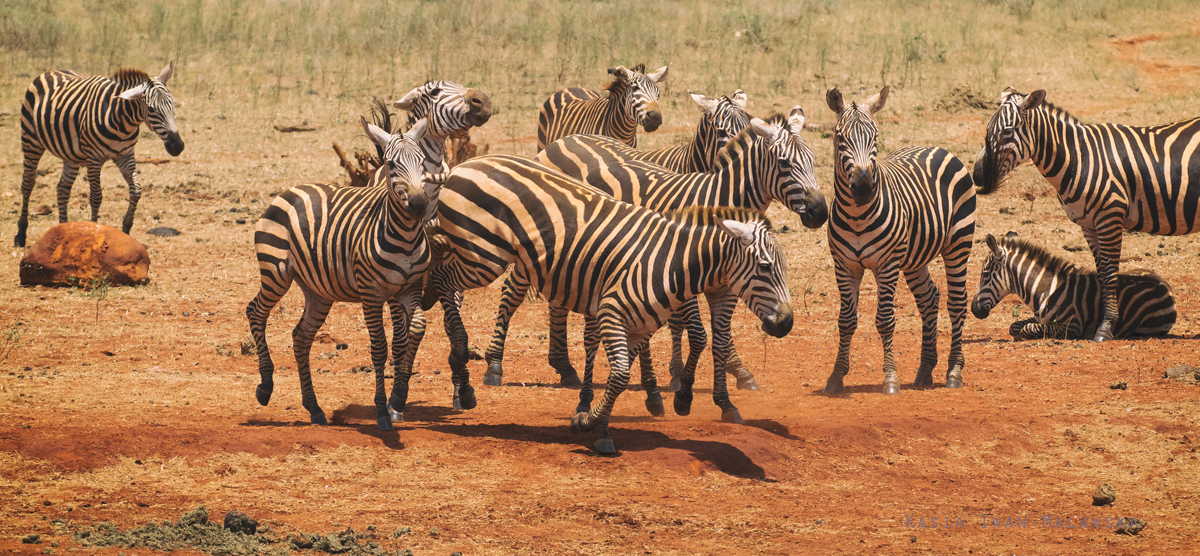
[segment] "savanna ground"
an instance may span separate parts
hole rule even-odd
[[[750,9],[724,3],[405,2],[356,7],[284,0],[265,7],[224,0],[187,2],[2,2],[0,73],[0,237],[12,238],[20,195],[19,109],[26,85],[40,72],[58,67],[108,75],[121,64],[156,72],[172,58],[185,153],[165,163],[139,165],[145,189],[133,233],[152,253],[152,284],[141,288],[84,290],[19,287],[17,249],[0,268],[0,485],[0,551],[78,551],[70,531],[107,521],[124,528],[170,519],[204,504],[216,519],[235,508],[257,519],[276,534],[378,529],[381,549],[421,554],[998,553],[1087,554],[1182,553],[1199,538],[1197,387],[1160,378],[1165,367],[1196,363],[1200,331],[1200,238],[1126,235],[1124,268],[1149,267],[1171,281],[1181,314],[1170,338],[1144,341],[1013,343],[1006,333],[1013,314],[1028,315],[1011,297],[985,322],[967,317],[965,388],[879,394],[881,347],[873,326],[874,286],[866,281],[846,394],[820,394],[836,353],[837,296],[824,231],[809,231],[777,206],[770,211],[788,250],[797,326],[784,340],[767,339],[744,309],[734,321],[736,343],[764,389],[732,394],[747,424],[723,424],[707,396],[712,360],[701,361],[698,398],[691,416],[648,417],[639,390],[623,394],[614,413],[618,458],[597,457],[588,449],[592,437],[568,432],[577,391],[559,388],[545,361],[545,303],[530,300],[512,323],[504,387],[481,387],[482,363],[470,364],[480,407],[453,412],[439,309],[432,312],[404,424],[385,434],[373,426],[370,376],[353,370],[369,362],[367,338],[357,306],[336,306],[313,353],[317,393],[333,424],[311,427],[300,403],[289,339],[303,300],[294,287],[267,328],[280,372],[271,406],[255,403],[256,363],[239,349],[249,332],[242,309],[259,288],[250,230],[271,197],[297,182],[345,180],[329,145],[367,149],[356,120],[372,95],[396,97],[429,78],[452,79],[487,91],[499,113],[472,136],[495,152],[533,155],[537,107],[553,91],[568,85],[602,86],[607,66],[672,63],[663,94],[666,125],[641,140],[649,149],[687,139],[698,116],[684,92],[722,95],[744,87],[754,115],[805,107],[821,183],[832,194],[825,89],[836,85],[856,100],[893,85],[881,122],[881,152],[913,144],[937,144],[972,162],[998,93],[1006,86],[1049,89],[1049,99],[1087,121],[1154,124],[1195,116],[1200,80],[1200,9],[1191,3],[1088,0],[960,2],[767,2]],[[998,193],[979,199],[978,237],[1015,230],[1081,265],[1092,265],[1080,230],[1066,219],[1043,178],[1025,165]],[[900,294],[896,343],[903,379],[910,381],[919,357],[919,319],[910,295]],[[486,345],[499,288],[468,292],[464,317],[474,344]],[[127,194],[112,165],[105,167],[102,223],[118,222]],[[52,207],[61,163],[46,156],[31,205]],[[1121,516],[1149,521],[1138,537],[1078,526]],[[1090,493],[1101,482],[1116,488],[1115,506],[1093,507]],[[81,178],[73,190],[70,217],[84,219],[87,187]],[[137,148],[141,160],[167,157],[148,131]],[[183,235],[161,239],[145,233],[155,226],[175,226]],[[31,239],[55,223],[52,215],[32,219]],[[277,133],[274,124],[317,127],[308,133]],[[658,336],[653,348],[663,374],[667,345]],[[941,352],[948,350],[948,321],[943,311]],[[979,245],[972,266],[972,289],[984,251]],[[583,360],[576,319],[573,358]],[[413,534],[391,539],[387,533],[404,525]],[[21,544],[30,533],[42,534],[41,544]],[[149,553],[115,546],[105,552]]]

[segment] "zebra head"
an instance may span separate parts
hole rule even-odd
[[[828,219],[828,208],[825,198],[815,178],[814,153],[801,136],[805,119],[803,109],[797,104],[786,119],[781,116],[773,116],[770,123],[753,117],[750,125],[756,135],[767,143],[770,154],[777,159],[782,175],[770,185],[772,197],[781,201],[793,212],[800,216],[803,226],[812,229],[820,228]]]
[[[724,96],[714,100],[701,94],[689,92],[689,96],[702,112],[703,116],[696,130],[696,137],[702,151],[705,155],[710,169],[715,167],[717,153],[742,131],[749,126],[750,117],[746,112],[747,94],[739,88],[732,97]]]
[[[439,182],[424,182],[424,154],[420,146],[420,142],[427,132],[427,120],[421,118],[404,135],[393,135],[374,125],[368,123],[365,118],[360,117],[361,124],[370,139],[384,149],[389,186],[388,191],[392,198],[398,200],[411,217],[425,223],[433,212],[428,209],[436,204],[441,185]],[[423,185],[423,189],[417,188]]]
[[[431,138],[444,140],[450,133],[474,126],[482,126],[489,120],[493,112],[489,96],[476,89],[470,89],[460,84],[448,81],[430,81],[414,89],[392,104],[396,108],[408,111],[410,125],[423,118],[427,120],[427,133]]]
[[[1007,262],[1008,253],[1004,246],[992,234],[988,234],[986,240],[989,253],[984,265],[976,293],[971,305],[971,309],[974,316],[982,320],[987,318],[994,307],[1012,291]],[[1009,232],[1005,239],[1016,237],[1016,232]]]
[[[665,80],[669,66],[665,66],[650,74],[642,73],[644,66],[640,64],[632,70],[620,66],[608,69],[608,73],[614,76],[614,80],[606,87],[612,98],[620,99],[626,116],[642,126],[645,131],[653,132],[662,124],[662,117],[658,101],[660,94],[658,84]]]
[[[988,194],[996,190],[1001,182],[1013,168],[1030,159],[1032,152],[1032,144],[1026,124],[1029,119],[1028,112],[1037,108],[1045,99],[1046,91],[1039,89],[1027,95],[1021,94],[1010,86],[1001,93],[999,108],[987,123],[985,142],[977,158],[972,177],[981,194]]]
[[[141,100],[145,103],[147,110],[147,122],[150,127],[162,140],[165,148],[170,155],[177,156],[184,150],[184,143],[180,136],[175,119],[175,100],[165,85],[173,74],[173,60],[162,71],[157,77],[150,78],[147,82],[133,87],[120,93],[120,97],[126,100]]]
[[[877,146],[878,128],[872,115],[884,107],[890,87],[885,86],[880,92],[862,104],[852,101],[848,106],[836,87],[827,91],[827,104],[838,116],[834,132],[834,154],[835,186],[840,194],[847,186],[853,202],[861,207],[870,203],[876,198],[878,190],[877,167]]]
[[[789,333],[793,325],[793,313],[788,285],[786,257],[782,248],[776,241],[771,229],[771,223],[764,218],[749,222],[719,218],[714,220],[721,231],[737,242],[741,249],[735,249],[741,256],[736,258],[735,275],[730,290],[744,300],[749,308],[762,321],[762,330],[773,337],[782,338]]]

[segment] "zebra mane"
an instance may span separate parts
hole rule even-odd
[[[1054,105],[1047,101],[1043,100],[1038,109],[1047,111],[1052,119],[1074,124],[1080,123],[1078,119],[1063,108]]]
[[[624,81],[620,77],[614,76],[614,78],[607,84],[603,88],[603,90],[611,92]],[[646,69],[645,63],[643,62],[628,68],[631,71],[644,74]]]
[[[773,113],[768,117],[763,120],[770,125],[784,125],[785,127],[789,116],[779,113]]]
[[[1006,237],[1001,239],[1000,243],[1009,253],[1007,258],[1011,261],[1013,252],[1027,254],[1038,265],[1046,269],[1053,274],[1059,274],[1063,273],[1084,276],[1097,274],[1094,270],[1077,267],[1075,264],[1057,255],[1052,253],[1043,246],[1023,238],[1017,237]]]
[[[142,70],[131,68],[119,68],[113,75],[112,80],[123,86],[128,86],[130,87],[142,84],[150,80],[150,76]]]
[[[390,134],[396,133],[392,128],[393,124],[393,115],[389,110],[387,105],[383,100],[378,97],[373,97],[370,106],[370,113],[373,124]],[[383,147],[372,142],[375,146],[380,164],[383,165],[385,160],[385,151]]]
[[[757,136],[751,126],[747,126],[725,144],[717,154],[717,167],[725,166],[725,160],[734,158],[736,152],[743,152],[747,150]],[[747,148],[735,147],[739,145],[747,145]],[[775,118],[775,114],[770,118]]]
[[[757,210],[740,207],[725,207],[693,206],[664,212],[663,216],[674,221],[685,223],[692,226],[714,226],[718,218],[724,220],[733,220],[746,223],[761,222],[769,230],[773,229],[772,223],[764,213]]]

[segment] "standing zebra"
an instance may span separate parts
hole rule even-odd
[[[975,224],[975,193],[969,172],[952,153],[936,147],[907,147],[876,160],[877,127],[872,115],[884,107],[889,88],[885,88],[862,104],[846,104],[836,87],[827,92],[827,104],[839,116],[834,132],[835,197],[828,228],[829,245],[833,257],[841,304],[838,323],[840,339],[836,363],[823,391],[836,394],[843,390],[843,379],[849,370],[850,343],[858,323],[857,305],[861,281],[867,269],[874,274],[878,292],[876,326],[883,345],[884,394],[898,394],[899,384],[892,348],[895,296],[899,274],[903,274],[923,319],[921,362],[913,386],[932,387],[932,371],[937,362],[937,324],[940,293],[926,266],[940,255],[945,266],[949,291],[948,309],[952,328],[946,387],[962,387],[962,328],[967,308],[966,278]]]
[[[990,252],[984,264],[977,292],[971,306],[973,314],[980,319],[987,318],[991,310],[1007,295],[1014,293],[1035,312],[1034,318],[1014,322],[1009,329],[1015,340],[1051,338],[1078,340],[1092,337],[1100,323],[1103,312],[1098,278],[1094,271],[1079,269],[1069,262],[1052,254],[1042,247],[1018,238],[1016,232],[1010,232],[999,241],[989,233],[985,241]],[[1168,334],[1177,318],[1175,302],[1167,283],[1149,271],[1117,274],[1117,299],[1121,317],[1113,334],[1114,338],[1122,339],[1140,336],[1155,336]]]
[[[411,128],[420,118],[427,121],[426,132],[420,144],[425,157],[424,166],[425,172],[436,174],[445,173],[449,170],[444,161],[446,139],[454,132],[486,124],[493,113],[489,97],[481,91],[450,81],[428,81],[423,85],[415,88],[393,103],[393,107],[407,111],[407,125]],[[389,133],[398,133],[398,126],[392,123],[392,116],[382,102],[377,100],[371,111],[376,125]],[[380,167],[369,185],[380,185],[386,181],[386,168]],[[381,161],[385,160],[383,148],[376,144],[377,153]]]
[[[1151,127],[1138,127],[1115,124],[1083,124],[1062,109],[1045,102],[1046,91],[1037,90],[1027,96],[1010,87],[1002,92],[999,108],[987,124],[986,138],[973,173],[981,195],[994,192],[1012,169],[1029,159],[1057,191],[1059,201],[1069,218],[1081,228],[1096,262],[1104,308],[1103,318],[1093,337],[1096,342],[1113,339],[1113,328],[1119,325],[1117,286],[1123,229],[1162,235],[1184,235],[1200,230],[1197,207],[1200,203],[1200,148],[1200,118]]]
[[[387,357],[387,342],[383,322],[383,306],[387,303],[393,324],[392,352],[394,373],[391,407],[402,408],[406,402],[411,365],[405,366],[410,316],[420,297],[420,288],[409,287],[423,278],[431,259],[424,229],[427,200],[436,198],[440,184],[423,182],[423,157],[419,144],[427,127],[424,120],[419,121],[404,135],[392,135],[362,120],[362,126],[374,143],[384,146],[389,187],[342,187],[310,184],[290,189],[273,200],[255,227],[255,243],[261,278],[261,290],[245,309],[257,348],[262,383],[255,390],[259,403],[266,406],[272,394],[274,368],[264,331],[270,311],[296,281],[306,296],[303,316],[292,332],[304,407],[309,410],[312,424],[326,424],[325,414],[319,406],[312,385],[309,364],[310,346],[334,302],[360,302],[370,337],[372,361],[375,371],[375,402],[379,430],[392,430],[392,420],[402,420],[400,412],[389,415],[384,389],[384,367]],[[474,407],[473,396],[463,395],[461,407]]]
[[[633,147],[637,146],[636,131],[639,124],[648,132],[654,132],[663,122],[658,103],[660,83],[667,77],[668,65],[646,75],[644,64],[639,64],[631,70],[621,66],[607,70],[615,78],[606,88],[608,94],[607,98],[595,91],[573,87],[554,93],[544,104],[539,113],[538,130],[538,152],[557,139],[573,134],[599,134],[615,138]]]
[[[173,62],[167,65],[158,76],[152,78],[140,70],[124,68],[118,70],[111,79],[103,76],[85,77],[71,70],[50,71],[38,76],[26,91],[21,120],[24,169],[21,187],[22,203],[14,243],[16,247],[25,247],[30,197],[35,184],[37,167],[41,158],[46,151],[63,160],[63,170],[57,189],[57,203],[60,223],[66,222],[71,188],[81,165],[86,165],[90,191],[91,221],[97,222],[103,194],[100,182],[100,171],[104,163],[111,160],[118,166],[129,187],[128,208],[122,222],[122,231],[129,234],[142,190],[136,169],[134,151],[141,124],[145,121],[159,137],[170,155],[177,156],[185,149],[175,121],[175,102],[166,85],[173,73]]]
[[[598,342],[602,338],[612,370],[603,400],[587,413],[578,413],[572,421],[572,431],[595,430],[597,452],[615,453],[608,427],[613,404],[628,383],[631,352],[663,324],[674,310],[700,293],[730,292],[746,300],[770,336],[781,337],[791,330],[792,316],[783,251],[758,215],[748,224],[730,218],[747,214],[708,209],[667,216],[621,202],[535,162],[513,156],[495,155],[473,159],[452,170],[444,187],[437,212],[450,247],[444,262],[431,270],[430,282],[446,310],[446,329],[452,345],[450,364],[455,371],[466,363],[467,337],[458,314],[458,292],[489,285],[512,265],[518,303],[531,287],[550,303],[589,316],[587,380]],[[583,390],[580,401],[589,401],[590,390]]]
[[[777,115],[768,123],[756,118],[722,150],[712,174],[678,174],[649,163],[630,159],[637,151],[609,138],[591,135],[571,135],[550,145],[534,159],[626,202],[663,212],[694,206],[734,207],[763,212],[775,199],[799,215],[805,227],[819,228],[827,219],[826,201],[815,179],[813,152],[802,139],[803,111],[797,106],[787,119]],[[740,423],[740,416],[728,397],[725,382],[732,345],[728,319],[737,303],[735,296],[707,296],[712,305],[730,313],[713,320],[714,401],[723,411],[723,419]],[[689,323],[691,350],[687,363],[678,369],[681,389],[675,398],[675,411],[682,416],[690,412],[695,365],[704,346],[702,322]],[[494,340],[488,356],[502,357],[503,336],[512,309],[502,306]],[[675,322],[699,318],[698,302],[693,298],[683,306]],[[562,327],[551,327],[551,334],[559,333],[565,338],[564,321]],[[673,363],[672,376],[677,375]]]
[[[716,164],[718,152],[734,137],[750,125],[750,116],[746,113],[747,94],[739,88],[732,97],[724,96],[714,99],[701,94],[689,92],[689,96],[701,111],[702,116],[692,140],[684,144],[647,151],[628,150],[630,160],[641,160],[656,164],[677,173],[699,173],[712,171]]]

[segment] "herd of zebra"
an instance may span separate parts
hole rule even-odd
[[[987,256],[971,311],[981,319],[1010,292],[1034,309],[1035,318],[1012,324],[1013,338],[1107,339],[1168,333],[1177,314],[1169,286],[1151,272],[1118,274],[1123,229],[1168,235],[1196,232],[1200,189],[1200,118],[1154,127],[1083,123],[1045,101],[1045,91],[1004,90],[973,170],[944,148],[911,146],[878,156],[876,114],[887,103],[888,87],[863,102],[847,101],[835,87],[825,97],[835,115],[832,196],[828,201],[814,172],[814,154],[803,138],[805,115],[800,107],[764,120],[748,115],[744,91],[717,98],[688,93],[702,114],[693,139],[685,145],[650,151],[637,150],[637,126],[651,132],[662,124],[658,87],[669,71],[613,67],[607,94],[573,87],[552,95],[539,111],[537,156],[490,155],[471,159],[451,169],[443,162],[449,134],[487,123],[493,111],[487,94],[449,81],[427,82],[392,104],[409,115],[405,132],[381,102],[361,124],[383,163],[366,187],[301,185],[276,197],[253,232],[262,287],[246,309],[259,360],[258,402],[266,406],[273,391],[274,368],[265,333],[268,314],[296,281],[305,295],[303,315],[292,334],[304,405],[313,423],[327,422],[313,391],[309,361],[311,344],[335,302],[359,302],[369,331],[378,428],[388,430],[403,419],[414,357],[425,332],[424,312],[439,302],[443,308],[455,409],[472,409],[477,402],[467,369],[468,343],[460,312],[464,292],[506,276],[482,383],[502,384],[504,343],[510,319],[531,289],[550,304],[550,362],[564,386],[582,383],[567,355],[567,313],[584,315],[585,373],[571,430],[594,432],[597,452],[615,453],[608,422],[616,399],[628,386],[632,361],[639,358],[647,409],[657,417],[666,413],[649,355],[648,338],[665,323],[672,329],[671,386],[675,413],[690,413],[696,365],[708,340],[696,298],[703,293],[709,306],[714,368],[713,398],[726,422],[743,421],[725,389],[728,374],[745,390],[759,388],[734,347],[729,321],[740,297],[773,337],[785,337],[794,326],[785,255],[764,212],[776,200],[813,230],[826,225],[840,299],[838,354],[824,392],[841,393],[850,362],[861,279],[869,269],[878,284],[876,327],[883,345],[884,394],[900,392],[892,346],[895,291],[902,274],[922,316],[922,352],[914,386],[933,387],[940,292],[927,268],[940,255],[946,269],[952,337],[944,385],[961,388],[968,268],[976,224],[976,194],[991,194],[1014,168],[1029,159],[1055,188],[1066,214],[1083,229],[1098,271],[1082,270],[1015,234],[986,237]],[[59,221],[66,221],[69,192],[80,165],[88,165],[92,219],[97,221],[101,197],[98,169],[108,160],[116,161],[131,190],[122,231],[129,232],[140,193],[133,153],[140,124],[147,121],[173,156],[183,150],[167,85],[173,71],[170,64],[156,77],[124,68],[111,78],[52,70],[30,85],[22,108],[23,201],[14,244],[23,248],[38,161],[46,150],[65,161],[58,189]],[[595,405],[592,385],[595,354],[602,345],[611,367],[604,395]],[[393,390],[386,392],[384,371],[389,355],[383,313],[386,304],[392,321]]]

